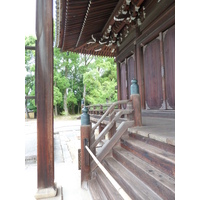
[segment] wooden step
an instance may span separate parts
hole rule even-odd
[[[108,199],[105,195],[98,183],[96,179],[95,178],[88,181],[88,187],[90,191],[91,195],[93,199],[94,200],[108,200]]]
[[[96,177],[98,182],[104,193],[109,200],[123,200],[123,199],[119,193],[114,187],[108,179],[104,174],[98,167],[95,171],[96,171]]]
[[[122,138],[121,136],[121,146],[143,160],[149,163],[153,166],[165,173],[173,178],[175,177],[175,155],[171,153],[151,145],[145,143],[139,140],[134,139],[131,137],[127,136],[123,136]]]
[[[121,147],[115,147],[113,150],[113,155],[115,159],[121,163],[129,170],[133,173],[141,180],[146,184],[161,197],[165,200],[171,199],[175,199],[175,180],[169,176],[163,173],[159,170],[142,160],[134,155],[130,152]]]
[[[165,143],[152,139],[148,137],[145,137],[136,133],[130,133],[129,131],[129,136],[133,138],[144,142],[153,146],[157,147],[173,154],[175,154],[175,146]]]
[[[150,200],[148,199],[155,200],[160,200],[161,198],[153,191],[133,174],[115,159],[112,157],[107,157],[103,162],[105,167],[126,192],[132,199],[143,200]]]

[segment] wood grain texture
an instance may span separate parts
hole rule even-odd
[[[144,69],[145,89],[145,100],[147,104],[150,109],[159,109],[162,105],[163,100],[162,93],[162,84],[161,71],[160,52],[160,41],[157,39],[156,39],[146,45],[144,52]]]
[[[141,180],[146,184],[161,197],[166,200],[171,199],[175,199],[175,180],[167,175],[163,173],[154,167],[142,160],[137,157],[130,152],[120,147],[115,147],[113,151],[113,155],[116,160],[117,160],[133,173]]]
[[[90,192],[93,199],[94,200],[108,200],[102,190],[96,179],[90,179],[92,180],[88,181],[88,187]]]
[[[168,109],[170,109],[170,107],[173,109],[175,109],[175,26],[173,26],[167,30],[165,34],[164,41],[164,56],[165,70],[166,88],[166,93],[168,105]]]
[[[155,200],[162,199],[156,194],[141,181],[134,175],[116,160],[114,158],[110,157],[109,157],[104,160],[104,164],[106,168],[118,182],[121,186],[132,199],[143,200],[149,200],[147,199]]]
[[[97,180],[103,191],[106,196],[109,200],[123,200],[123,199],[119,193],[114,187],[108,179],[99,168],[96,170],[96,174]]]
[[[43,188],[54,187],[54,149],[53,126],[53,20],[52,22],[53,14],[53,2],[50,0],[40,1],[38,0],[36,6],[36,24],[37,46],[37,108],[37,153],[38,181],[38,188]]]
[[[147,162],[155,167],[173,178],[175,177],[175,158],[174,154],[167,152],[158,148],[133,139],[128,137],[122,137],[121,140],[122,141],[121,146],[131,152],[138,157]]]

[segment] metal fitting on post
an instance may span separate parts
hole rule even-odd
[[[88,113],[88,108],[84,107],[82,110],[81,121],[81,125],[89,125],[90,123],[90,115]]]
[[[130,90],[132,96],[133,93],[134,94],[139,94],[139,87],[137,83],[137,81],[138,80],[135,79],[131,80],[131,92]]]

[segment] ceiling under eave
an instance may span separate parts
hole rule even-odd
[[[141,5],[144,0],[75,0],[57,0],[56,3],[56,46],[62,50],[60,51],[69,51],[79,53],[103,56],[114,57],[116,56],[117,49],[123,41],[129,34],[130,30],[138,26],[145,17],[145,9]]]

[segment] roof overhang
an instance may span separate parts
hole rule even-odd
[[[68,51],[85,54],[99,55],[101,56],[116,57],[117,49],[129,34],[130,31],[135,28],[141,24],[145,17],[145,10],[142,4],[144,0],[84,0],[56,0],[56,47],[60,48],[62,52]]]

